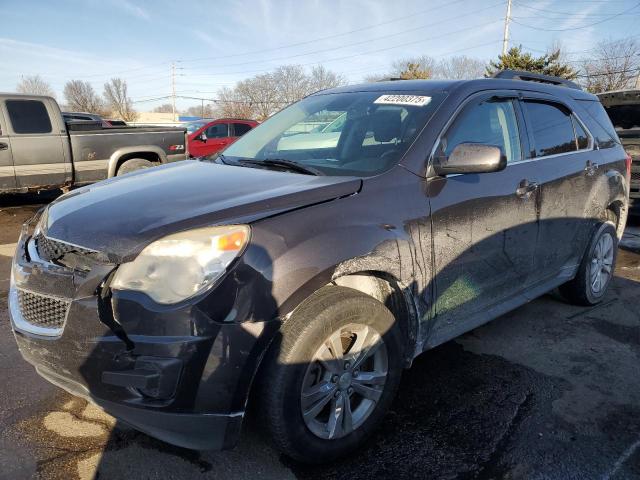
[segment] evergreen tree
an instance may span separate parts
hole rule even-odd
[[[486,69],[486,76],[488,77],[499,71],[508,69],[513,70],[521,70],[536,73],[560,77],[572,80],[576,78],[579,73],[568,64],[561,61],[561,51],[557,49],[551,52],[538,57],[533,56],[531,53],[522,51],[522,46],[513,47],[504,55],[499,55],[498,60],[490,62]]]

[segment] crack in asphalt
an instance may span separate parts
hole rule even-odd
[[[636,441],[629,446],[620,456],[616,461],[609,472],[606,473],[602,478],[602,480],[610,480],[622,467],[625,463],[635,452],[640,446],[640,436]]]

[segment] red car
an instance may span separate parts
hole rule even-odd
[[[188,150],[191,157],[199,157],[211,155],[223,149],[247,132],[258,125],[258,122],[252,120],[234,119],[223,119],[209,120],[205,119],[200,121],[193,122],[187,125],[188,141]]]

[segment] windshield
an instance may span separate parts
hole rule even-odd
[[[369,176],[383,172],[398,162],[445,96],[443,92],[398,93],[388,92],[348,92],[309,96],[275,115],[228,147],[224,152],[224,161],[230,162],[246,160],[284,160],[315,169],[326,175],[344,175]]]
[[[187,131],[189,134],[193,133],[209,122],[201,121],[199,122],[193,122],[189,123],[186,125]]]

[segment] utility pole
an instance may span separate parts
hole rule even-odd
[[[172,96],[172,106],[173,122],[176,122],[176,99],[175,78],[176,72],[175,62],[172,62],[171,67],[171,74]]]
[[[503,56],[506,55],[508,49],[509,33],[509,23],[511,19],[511,10],[512,0],[507,0],[507,7],[505,19],[503,39],[502,54]]]

